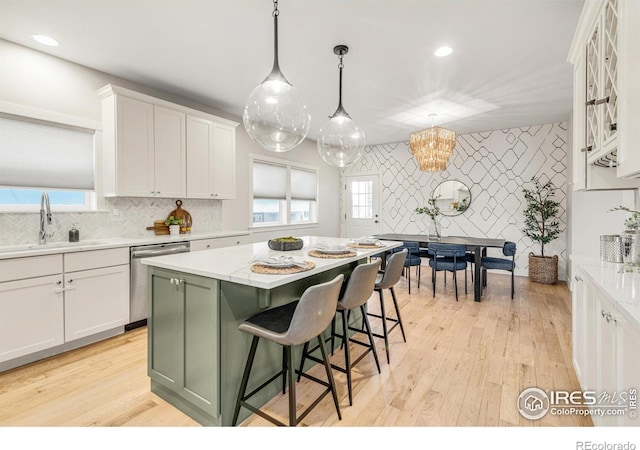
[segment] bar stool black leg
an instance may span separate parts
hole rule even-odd
[[[294,378],[295,372],[293,365],[292,356],[292,350],[291,346],[284,346],[285,351],[286,355],[287,365],[287,370],[285,373],[285,377],[288,372],[289,386],[289,392],[288,396],[289,402],[289,424],[293,427],[297,425],[296,420],[296,403],[295,386],[295,382]]]
[[[301,375],[303,371],[304,367],[304,363],[306,359],[308,354],[309,342],[306,342],[303,347],[302,355],[297,378],[298,383],[301,379]]]
[[[326,351],[324,342],[321,335],[317,337],[317,338],[321,351],[325,367],[326,372],[328,379],[334,402],[339,420],[341,420],[341,414],[339,405],[337,395],[335,384],[329,359]]]
[[[396,312],[397,320],[401,330],[404,342],[406,342],[406,338],[405,333],[403,326],[397,301],[394,289],[392,286],[390,289],[392,296],[394,307]]]
[[[366,313],[365,306],[361,304],[360,308],[363,318],[363,322],[365,326],[362,328],[366,330],[369,340],[374,357],[378,372],[381,373],[381,371],[377,353],[374,342],[373,336],[368,318]]]
[[[232,422],[232,426],[236,426],[240,410],[241,404],[244,400],[244,397],[246,393],[246,389],[248,384],[249,376],[255,356],[259,338],[255,335],[252,340],[252,341],[248,358],[245,367],[234,411]]]
[[[386,313],[384,303],[383,293],[382,290],[379,290],[380,303],[381,307],[381,315],[383,330],[383,335],[386,354],[387,358],[387,362],[390,363],[390,355],[388,337],[388,333],[386,319]]]
[[[343,340],[346,339],[345,346],[345,364],[347,379],[348,390],[349,404],[351,406],[353,405],[352,390],[351,364],[350,353],[350,347],[348,341],[348,334],[346,318],[346,314],[344,310],[341,311],[342,322],[342,326]]]
[[[285,394],[286,390],[286,384],[287,378],[286,371],[283,369],[286,367],[287,361],[287,355],[285,347],[283,345],[282,352],[282,366],[283,370],[282,377],[282,393]]]

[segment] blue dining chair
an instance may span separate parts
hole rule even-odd
[[[503,255],[511,258],[492,257],[484,256],[481,259],[481,264],[483,269],[503,270],[511,272],[511,298],[513,301],[514,295],[514,276],[515,264],[516,244],[510,241],[506,241],[502,249]]]
[[[407,256],[405,260],[404,267],[406,271],[407,280],[408,286],[408,293],[411,294],[411,276],[410,278],[411,267],[416,267],[416,274],[418,281],[418,288],[420,287],[421,269],[421,264],[422,260],[420,256],[420,247],[418,242],[405,241],[401,247],[397,247],[399,251],[406,248],[408,251]]]
[[[435,298],[436,280],[436,273],[439,271],[449,271],[453,273],[455,289],[456,301],[458,301],[457,272],[461,270],[465,271],[465,296],[467,293],[467,277],[466,273],[467,265],[467,261],[465,257],[466,251],[466,246],[462,244],[451,244],[428,242],[428,253],[433,257],[429,261],[429,265],[432,269],[432,275],[433,295]]]

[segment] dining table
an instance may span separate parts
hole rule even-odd
[[[481,257],[486,254],[486,248],[503,248],[506,239],[496,238],[461,236],[441,236],[438,240],[430,239],[428,235],[414,234],[382,233],[371,236],[376,239],[390,241],[419,242],[420,246],[426,248],[429,242],[436,242],[450,244],[460,244],[465,245],[466,251],[474,254],[474,299],[477,303],[481,301],[484,278],[486,278],[482,276]]]

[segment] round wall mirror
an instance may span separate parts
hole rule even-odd
[[[432,198],[435,198],[436,204],[440,209],[441,214],[447,216],[454,216],[459,215],[466,211],[470,205],[472,199],[470,190],[465,184],[457,180],[447,180],[439,184],[434,190],[432,194]]]

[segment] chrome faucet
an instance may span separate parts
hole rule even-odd
[[[40,209],[40,220],[39,243],[40,245],[46,244],[47,237],[50,237],[54,234],[47,235],[45,228],[45,217],[47,222],[50,226],[52,223],[52,217],[50,207],[49,197],[47,192],[43,192],[41,196]]]

